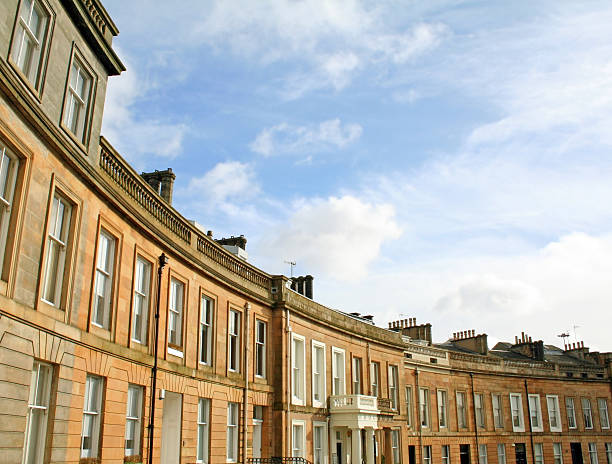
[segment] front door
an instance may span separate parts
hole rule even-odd
[[[461,444],[460,447],[460,464],[470,464],[470,445],[468,444]]]
[[[581,443],[577,442],[573,443],[570,443],[571,454],[572,458],[572,464],[583,464],[583,457],[582,452]]]
[[[182,395],[177,393],[166,391],[163,401],[162,432],[161,455],[161,464],[179,464],[180,460],[181,438],[182,402]]]
[[[252,458],[261,458],[262,439],[263,417],[263,406],[254,406],[253,419],[253,428],[252,451]]]
[[[515,446],[515,454],[516,464],[527,464],[527,461],[526,448],[524,443],[516,443]]]

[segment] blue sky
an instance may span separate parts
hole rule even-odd
[[[492,340],[511,340],[522,331],[547,343],[561,343],[555,335],[569,330],[593,349],[612,350],[608,335],[612,322],[612,36],[612,4],[604,1],[426,1],[293,0],[160,2],[108,0],[103,2],[121,31],[114,44],[129,71],[110,80],[102,133],[139,171],[172,167],[177,175],[174,205],[187,217],[214,231],[215,237],[245,234],[251,262],[270,273],[290,273],[286,260],[297,261],[295,273],[315,275],[315,299],[331,307],[374,315],[378,325],[409,316],[433,324],[434,339],[441,342],[460,329],[487,332]]]

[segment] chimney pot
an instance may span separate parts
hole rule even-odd
[[[533,337],[529,336],[529,343],[532,343],[532,338]]]

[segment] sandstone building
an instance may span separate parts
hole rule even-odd
[[[471,464],[612,464],[610,416],[612,370],[610,353],[591,353],[582,344],[560,349],[524,336],[489,349],[485,335],[463,330],[441,345],[433,343],[431,325],[399,320],[386,329],[375,326],[370,317],[332,310],[314,302],[311,276],[293,279],[269,274],[246,262],[244,236],[217,241],[172,208],[172,170],[138,174],[100,133],[107,78],[125,70],[111,46],[118,30],[98,0],[3,0],[0,4],[0,461],[4,463],[95,463],[148,462],[150,405],[154,398],[153,462],[169,463],[268,462],[273,456],[318,464]],[[157,387],[152,395],[153,366]]]

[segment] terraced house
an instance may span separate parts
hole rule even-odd
[[[388,328],[375,327],[371,317],[329,309],[313,301],[313,278],[270,275],[247,262],[245,237],[215,238],[172,208],[173,172],[169,170],[138,174],[100,134],[107,79],[125,70],[111,43],[118,30],[98,0],[3,0],[0,4],[0,460],[4,463],[110,463],[131,462],[198,463],[287,461],[338,464],[490,464],[612,464],[612,438],[609,415],[612,373],[610,353],[591,353],[582,344],[560,349],[524,336],[489,349],[485,335],[463,330],[441,345],[433,343],[431,326],[411,319],[393,322]]]

